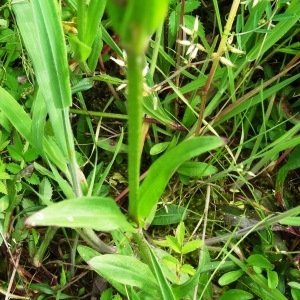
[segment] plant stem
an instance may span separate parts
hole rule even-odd
[[[139,187],[140,162],[141,150],[141,139],[143,96],[143,78],[142,74],[143,66],[143,55],[129,50],[127,54],[128,71],[127,69],[128,89],[128,101],[127,105],[128,113],[128,176],[130,189],[129,190],[129,215],[137,222],[138,211]]]

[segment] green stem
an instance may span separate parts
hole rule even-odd
[[[141,145],[141,139],[143,96],[143,78],[142,74],[144,59],[143,55],[129,50],[127,60],[128,67],[127,71],[128,87],[127,109],[128,111],[128,164],[129,194],[129,214],[136,222],[138,215],[139,184],[140,167]]]
[[[38,248],[38,249],[33,258],[33,265],[36,267],[40,267],[44,258],[45,253],[49,247],[49,245],[56,233],[58,229],[57,227],[48,227],[46,232],[45,235],[44,239]]]
[[[70,113],[74,114],[90,116],[102,118],[109,118],[123,120],[127,120],[128,118],[128,116],[127,115],[111,113],[100,112],[96,111],[92,111],[81,109],[70,109]]]

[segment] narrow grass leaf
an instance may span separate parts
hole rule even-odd
[[[4,112],[6,116],[13,126],[23,137],[27,141],[32,145],[38,150],[40,150],[40,144],[36,143],[32,135],[31,129],[32,127],[32,121],[28,115],[25,111],[15,99],[7,92],[0,86],[0,97],[3,101],[0,101],[0,110]],[[68,174],[68,169],[64,157],[61,152],[59,148],[51,139],[40,137],[43,142],[43,147],[45,152],[52,162],[62,171],[66,174]],[[43,157],[43,152],[39,154]]]
[[[101,197],[81,197],[62,201],[54,204],[30,216],[26,221],[26,225],[31,226],[53,226],[77,228],[90,228],[103,231],[110,231],[118,229],[121,229],[125,231],[135,232],[135,230],[127,220],[113,199]]]
[[[172,290],[170,285],[165,276],[159,263],[157,258],[152,250],[149,245],[149,255],[151,263],[151,269],[154,274],[155,277],[159,286],[162,297],[163,300],[176,300],[176,298]]]
[[[38,43],[40,47],[40,53],[35,53],[31,57],[35,66],[37,79],[46,101],[53,101],[56,107],[62,109],[71,105],[71,93],[69,81],[69,71],[67,61],[67,54],[65,40],[60,17],[61,13],[56,0],[41,1],[37,0],[33,0],[31,3],[34,19],[33,20],[34,26],[36,30],[35,43]]]
[[[129,213],[138,213],[134,216],[140,221],[148,216],[157,203],[172,175],[181,164],[185,161],[206,152],[221,146],[224,145],[224,141],[220,138],[210,136],[212,137],[201,137],[193,138],[184,141],[169,151],[165,153],[154,162],[151,166],[145,179],[140,187],[140,197],[135,209]]]
[[[281,15],[281,21],[277,23],[273,29],[267,34],[265,39],[261,43],[259,42],[255,44],[252,50],[248,53],[247,58],[250,62],[260,57],[269,49],[293,27],[299,21],[300,15],[300,9],[299,0],[295,0],[290,3],[285,13]]]

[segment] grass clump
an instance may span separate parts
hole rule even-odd
[[[0,9],[1,72],[0,103],[0,146],[2,154],[0,162],[1,264],[1,292],[5,298],[38,299],[146,299],[298,299],[300,295],[298,262],[299,208],[297,201],[299,134],[298,106],[299,90],[299,1],[214,1],[207,3],[198,0],[182,1],[99,1],[13,0],[4,2]]]

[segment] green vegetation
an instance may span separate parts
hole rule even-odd
[[[7,299],[123,299],[222,299],[300,299],[299,243],[300,207],[298,203],[300,155],[299,83],[300,37],[300,0],[261,1],[139,0],[46,0],[5,0],[0,6],[0,234],[1,252],[0,293]]]

